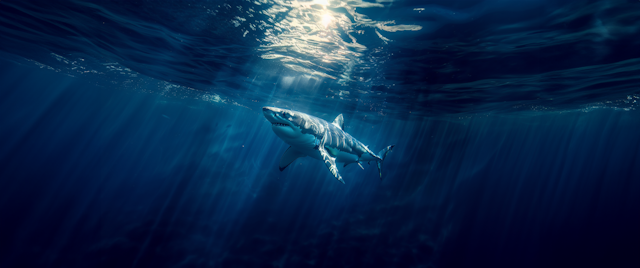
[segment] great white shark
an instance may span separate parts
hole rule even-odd
[[[323,161],[333,176],[341,183],[345,183],[338,171],[337,162],[342,163],[346,166],[353,163],[357,163],[362,168],[361,162],[376,162],[381,180],[382,178],[382,163],[389,152],[393,149],[394,145],[387,146],[377,154],[373,153],[368,147],[344,131],[344,120],[341,114],[331,123],[319,118],[301,112],[273,107],[263,107],[263,113],[265,117],[272,125],[272,129],[278,137],[290,146],[281,157],[279,164],[280,172],[298,158],[308,156]]]

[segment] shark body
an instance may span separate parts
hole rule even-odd
[[[337,170],[337,162],[344,163],[344,167],[355,162],[362,168],[361,162],[377,162],[380,178],[382,179],[381,167],[385,157],[392,149],[394,145],[387,146],[377,154],[373,153],[368,147],[347,133],[343,130],[344,120],[341,114],[331,123],[319,118],[300,112],[272,107],[263,107],[263,113],[265,117],[272,125],[272,129],[277,136],[290,146],[281,157],[279,164],[280,172],[298,158],[308,156],[323,161],[334,177],[344,185],[344,181]]]

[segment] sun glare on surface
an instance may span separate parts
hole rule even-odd
[[[396,25],[394,20],[377,21],[358,11],[363,10],[384,8],[389,5],[393,0],[350,0],[346,1],[326,0],[259,0],[258,2],[272,3],[271,7],[262,12],[269,18],[257,24],[248,24],[249,28],[264,31],[262,42],[259,49],[262,53],[261,58],[280,61],[284,66],[293,71],[306,75],[336,80],[340,84],[366,80],[356,72],[364,73],[375,67],[376,62],[368,57],[380,49],[358,43],[358,39],[366,39],[364,35],[366,29],[373,29],[373,33],[381,39],[380,46],[391,40],[383,36],[386,32],[409,31],[416,31],[422,28],[418,25]],[[244,24],[245,18],[238,18],[233,22],[239,26]]]
[[[333,16],[327,13],[326,13],[322,15],[322,21],[321,21],[325,28],[327,28],[329,24],[333,21]]]

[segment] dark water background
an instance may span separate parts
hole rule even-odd
[[[362,8],[367,2],[353,1],[350,6],[329,6],[330,11],[347,17],[330,33],[304,32],[286,27],[298,18],[268,11],[276,5],[313,17],[320,6],[289,6],[285,3],[228,1],[0,1],[0,267],[637,267],[640,263],[640,120],[637,103],[640,99],[640,2],[630,1],[486,1],[409,1],[381,2],[382,7]],[[384,164],[384,181],[379,180],[374,166],[340,168],[347,185],[336,182],[321,162],[304,157],[281,173],[276,165],[287,146],[274,135],[259,108],[266,105],[296,109],[330,120],[342,112],[346,120],[346,131],[376,151],[391,143],[397,145]],[[409,30],[392,29],[377,23],[391,20]],[[305,33],[290,46],[288,36]],[[327,37],[329,41],[308,42],[313,37]]]

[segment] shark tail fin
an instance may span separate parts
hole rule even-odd
[[[379,171],[380,180],[382,180],[382,163],[386,157],[389,152],[393,149],[395,145],[390,145],[380,151],[378,154],[382,160],[377,162],[378,171]]]

